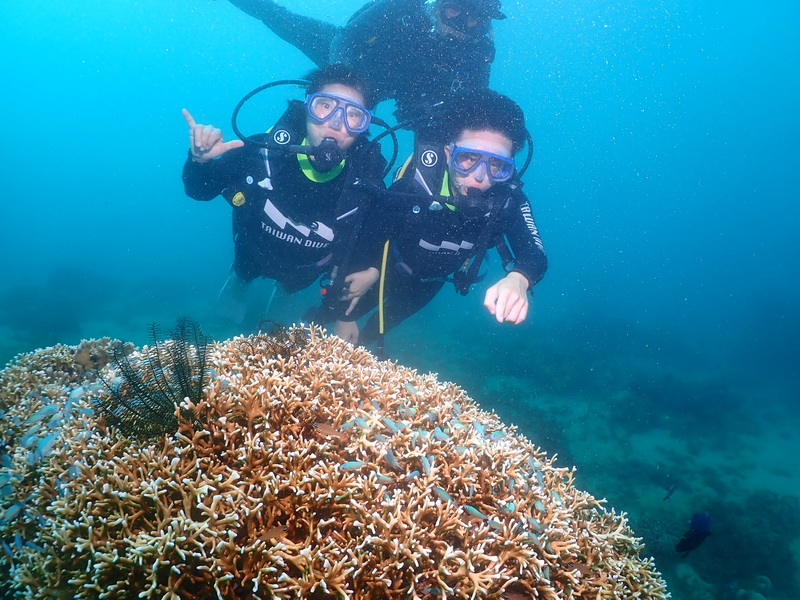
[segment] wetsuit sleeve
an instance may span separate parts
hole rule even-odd
[[[501,215],[501,234],[507,239],[515,259],[512,271],[518,272],[528,279],[531,288],[542,279],[547,269],[548,261],[538,229],[534,219],[530,202],[524,194],[517,192],[511,196]]]
[[[340,28],[333,24],[295,13],[277,4],[271,0],[229,0],[232,4],[247,14],[260,20],[274,33],[280,38],[298,49],[319,67],[329,64],[330,60],[330,48],[333,40]]]
[[[196,200],[209,201],[221,194],[224,189],[230,185],[236,175],[244,172],[244,154],[241,148],[235,148],[216,159],[203,163],[193,161],[190,153],[184,165],[183,172],[183,182],[186,195]]]

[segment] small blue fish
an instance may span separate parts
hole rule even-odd
[[[361,461],[350,461],[342,464],[340,469],[347,471],[356,471],[368,465],[369,463]]]
[[[384,457],[386,462],[389,466],[391,468],[395,470],[402,471],[402,467],[396,458],[391,447],[386,452]]]
[[[544,531],[544,527],[539,523],[539,521],[532,517],[528,517],[527,520],[528,524],[535,532],[540,533]]]
[[[403,385],[405,385],[406,390],[410,393],[415,396],[418,396],[418,391],[411,383],[407,382]]]
[[[17,501],[10,506],[6,511],[2,519],[0,519],[0,524],[6,525],[14,521],[20,514],[24,512],[25,506],[22,502]]]
[[[400,432],[400,428],[398,427],[396,423],[387,417],[383,417],[382,420],[389,430],[393,433],[398,433]]]
[[[466,512],[471,516],[478,519],[486,521],[488,517],[474,507],[470,505],[465,505],[464,507]]]
[[[415,480],[420,477],[420,473],[418,470],[414,470],[405,477],[405,480],[410,482]]]
[[[422,467],[422,469],[425,474],[426,475],[430,475],[431,471],[431,466],[430,462],[427,457],[423,456],[420,459]]]
[[[48,404],[28,418],[25,422],[27,424],[32,424],[42,420],[50,417],[56,413],[60,409],[59,405],[55,404]]]
[[[442,488],[437,486],[433,489],[438,498],[445,502],[449,503],[453,503],[451,496],[447,492],[447,491]]]
[[[49,454],[57,441],[59,434],[53,434],[41,439],[36,449],[33,454],[33,465]]]
[[[433,434],[436,439],[440,441],[448,441],[450,437],[446,434],[444,432],[441,428],[437,426],[434,430]]]

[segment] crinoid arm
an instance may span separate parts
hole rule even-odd
[[[129,353],[124,344],[118,344],[114,349],[112,362],[116,373],[115,377],[103,380],[109,393],[95,399],[95,405],[105,417],[108,424],[117,427],[123,434],[134,437],[149,438],[176,431],[178,427],[178,414],[175,409],[187,398],[195,404],[201,397],[206,381],[207,352],[211,339],[205,335],[197,322],[186,317],[180,317],[168,340],[161,340],[160,330],[157,324],[150,325],[150,343],[139,352]]]

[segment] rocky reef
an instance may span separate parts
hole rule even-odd
[[[73,346],[60,345],[19,356],[0,373],[0,419],[3,447],[0,458],[0,578],[3,594],[17,598],[261,598],[444,599],[449,598],[626,599],[659,600],[669,597],[663,580],[622,515],[573,485],[574,470],[560,466],[493,414],[481,409],[457,386],[374,357],[314,328],[296,328],[203,345],[203,373],[192,375],[205,385],[174,405],[175,431],[155,435],[145,427],[124,428],[116,403],[135,408],[145,404],[147,373],[153,373],[153,348],[127,349],[123,362],[113,362],[115,344],[105,338]],[[157,365],[162,387],[174,379],[169,363]],[[167,340],[156,357],[176,356]],[[193,350],[184,346],[178,355],[191,357]]]

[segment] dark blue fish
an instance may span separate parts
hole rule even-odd
[[[712,534],[711,529],[711,520],[708,515],[701,513],[695,513],[692,517],[689,528],[680,540],[675,547],[676,552],[682,553],[682,558],[686,557],[690,552],[700,546],[705,539]]]

